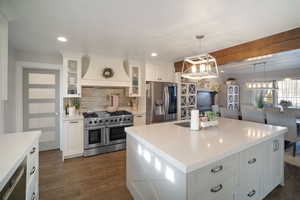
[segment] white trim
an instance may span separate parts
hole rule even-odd
[[[62,126],[63,120],[62,122],[63,110],[63,96],[62,94],[63,90],[62,85],[63,87],[63,80],[62,65],[44,63],[30,62],[21,61],[17,61],[16,64],[16,118],[15,116],[16,122],[16,132],[22,132],[23,130],[23,74],[23,68],[42,69],[55,70],[59,70],[60,80],[59,91],[60,105],[59,122],[60,120],[59,129],[59,135],[60,149],[62,146]]]

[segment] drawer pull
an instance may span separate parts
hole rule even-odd
[[[36,149],[36,147],[33,147],[31,151],[30,150],[30,154],[31,154],[35,153]]]
[[[32,196],[31,200],[36,200],[36,195],[34,191],[32,194]]]
[[[275,152],[279,150],[280,144],[279,146],[279,141],[278,140],[274,140],[273,145],[273,152]]]
[[[31,175],[33,175],[35,173],[36,169],[36,167],[34,166],[31,171],[30,174]]]
[[[77,121],[70,121],[70,123],[80,123]]]
[[[212,190],[209,190],[213,193],[216,193],[223,189],[223,185],[221,184],[218,185],[210,189]]]
[[[217,173],[222,170],[223,170],[223,166],[221,165],[219,166],[218,166],[212,169],[211,170],[212,173]]]
[[[246,195],[249,197],[251,197],[255,195],[257,193],[255,192],[257,191],[253,190],[251,191]]]
[[[256,158],[254,158],[250,160],[249,159],[248,164],[254,164],[256,162]]]

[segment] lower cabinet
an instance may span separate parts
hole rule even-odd
[[[83,121],[82,119],[78,119],[76,120],[66,120],[64,121],[63,134],[63,144],[64,142],[63,149],[63,157],[64,159],[73,157],[80,156],[83,154],[83,142],[84,138],[83,125]]]
[[[31,147],[28,153],[27,154],[27,171],[26,178],[26,200],[38,200],[39,198],[39,186],[38,188],[39,180],[39,154],[38,141],[36,141]]]
[[[134,117],[134,126],[146,125],[145,124],[145,119],[146,121],[145,117],[145,114],[135,114]]]

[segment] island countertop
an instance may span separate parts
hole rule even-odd
[[[41,131],[30,131],[30,132],[6,134],[0,135],[0,192],[4,186],[9,179],[22,161],[26,155],[26,153],[30,148],[34,141],[40,137],[41,133]]]
[[[223,118],[219,118],[219,125],[216,127],[212,127],[198,131],[191,131],[189,127],[182,127],[175,124],[184,121],[180,121],[156,124],[134,127],[126,127],[126,133],[135,138],[145,146],[164,158],[169,162],[185,173],[188,173],[214,162],[258,144],[268,140],[271,138],[287,132],[287,127],[274,126],[245,121]]]

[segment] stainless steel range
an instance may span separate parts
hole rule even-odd
[[[98,112],[91,112],[83,113],[84,119],[84,156],[90,156],[98,154],[120,150],[126,148],[126,135],[125,128],[133,125],[133,116],[130,112],[124,111],[109,112],[103,111]]]

